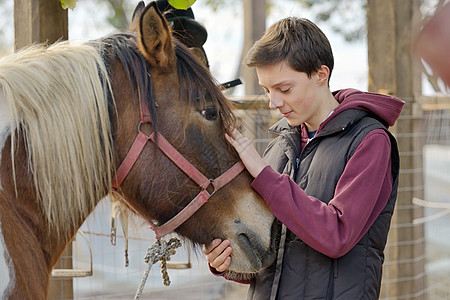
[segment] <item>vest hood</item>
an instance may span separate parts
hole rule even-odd
[[[340,104],[332,115],[337,115],[345,110],[352,109],[360,109],[369,112],[373,114],[388,127],[389,126],[393,126],[398,118],[405,103],[403,100],[387,95],[364,92],[354,89],[344,89],[335,91],[332,93],[335,98]]]
[[[335,98],[339,103],[339,106],[335,109],[334,113],[321,124],[317,132],[322,131],[326,124],[343,112],[352,109],[360,110],[368,112],[372,114],[387,128],[394,125],[400,115],[405,102],[397,98],[391,96],[380,94],[365,92],[355,89],[344,89],[331,92]],[[299,135],[300,133],[302,145],[306,144],[308,139],[307,130],[304,124],[300,126],[294,127],[290,126],[286,119],[282,118],[269,129],[269,132],[276,135],[282,135],[286,137]]]

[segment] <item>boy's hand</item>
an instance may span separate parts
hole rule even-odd
[[[231,135],[225,134],[225,136],[229,143],[235,148],[239,155],[242,161],[249,172],[253,177],[257,177],[258,175],[267,165],[261,157],[253,145],[251,140],[242,135],[238,130],[234,129]]]
[[[231,256],[232,248],[228,246],[230,245],[230,241],[226,240],[215,239],[209,244],[203,246],[203,252],[209,265],[213,268],[219,272],[223,272],[227,270],[230,265],[231,261]]]

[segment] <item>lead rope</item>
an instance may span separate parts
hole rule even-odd
[[[134,299],[136,300],[140,299],[143,290],[149,275],[152,265],[160,261],[161,269],[162,276],[164,285],[169,286],[171,282],[168,275],[166,262],[170,260],[170,256],[176,254],[176,248],[180,247],[181,243],[179,239],[175,237],[169,239],[169,241],[163,240],[161,238],[157,239],[153,245],[149,247],[145,256],[144,260],[147,265],[140,283],[135,295]]]

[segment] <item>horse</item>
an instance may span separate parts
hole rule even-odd
[[[160,237],[172,231],[199,246],[218,238],[230,240],[233,250],[228,278],[245,278],[274,262],[273,216],[261,197],[251,188],[251,177],[243,167],[237,154],[225,139],[224,134],[238,125],[230,103],[223,95],[210,73],[190,51],[173,37],[166,21],[154,3],[149,3],[137,17],[137,32],[125,31],[81,44],[59,42],[52,45],[34,45],[0,59],[0,295],[4,299],[46,299],[51,271],[68,243],[99,201],[114,190],[124,205],[146,220]]]

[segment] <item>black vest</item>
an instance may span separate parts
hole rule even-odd
[[[278,251],[278,259],[273,265],[258,273],[251,283],[248,298],[253,300],[270,299],[337,299],[341,300],[368,299],[378,299],[381,280],[385,246],[396,199],[398,182],[399,158],[397,146],[395,139],[381,122],[372,117],[369,113],[361,110],[351,109],[341,113],[331,120],[300,153],[300,135],[299,128],[289,127],[284,119],[271,128],[278,131],[279,136],[267,147],[264,158],[278,172],[287,174],[309,195],[328,203],[333,198],[336,185],[347,163],[364,137],[373,129],[384,129],[390,138],[393,182],[393,188],[387,204],[372,226],[355,247],[342,257],[335,259],[328,257],[308,246],[284,226],[282,226]]]

